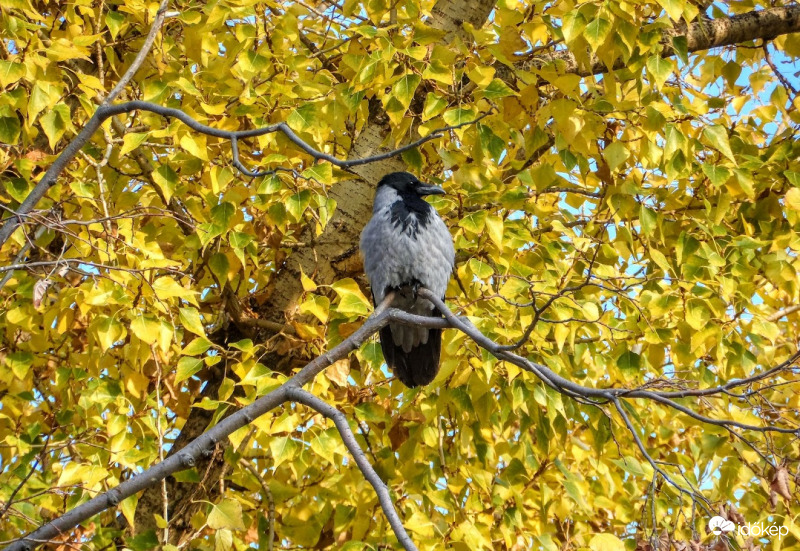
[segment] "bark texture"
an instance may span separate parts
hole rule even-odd
[[[725,18],[712,19],[702,18],[688,25],[682,23],[664,32],[662,57],[672,57],[675,53],[672,43],[672,37],[686,36],[688,53],[706,50],[716,47],[729,46],[759,39],[771,40],[778,36],[800,31],[800,5],[789,6],[749,12]],[[534,57],[520,64],[522,70],[538,70],[555,63],[563,63],[563,68],[559,69],[559,74],[570,73],[587,76],[625,68],[630,62],[618,58],[610,68],[594,54],[588,54],[588,63],[580,63],[574,54],[566,49]]]
[[[281,323],[291,320],[295,313],[297,302],[303,291],[299,273],[312,274],[316,284],[330,284],[343,277],[362,274],[362,264],[358,249],[360,232],[371,216],[371,209],[375,186],[382,176],[391,172],[405,170],[406,166],[399,157],[353,168],[360,178],[339,182],[331,188],[330,196],[338,202],[336,212],[322,234],[314,240],[309,229],[301,240],[307,245],[294,251],[287,259],[283,268],[275,274],[269,297],[257,310],[261,318]],[[475,27],[482,27],[495,5],[495,0],[442,0],[433,7],[429,26],[449,33],[445,40],[466,37],[463,25],[466,21]],[[381,146],[391,130],[388,119],[377,102],[371,106],[369,120],[353,145],[347,158],[361,158],[379,153],[384,150]],[[263,361],[273,369],[286,372],[294,365],[303,363],[308,359],[302,356],[302,350],[291,350],[288,355],[283,347],[281,353],[268,354]]]
[[[295,250],[274,277],[269,296],[257,309],[260,318],[283,324],[294,317],[298,300],[303,290],[300,278],[301,269],[319,284],[329,284],[343,277],[362,274],[362,266],[358,248],[360,232],[370,217],[375,185],[384,174],[407,169],[401,159],[396,158],[352,168],[359,177],[338,183],[328,193],[337,203],[337,209],[323,233],[315,239],[310,228],[301,239],[306,245]],[[167,493],[173,509],[170,513],[170,533],[173,544],[192,531],[190,521],[198,506],[188,506],[191,500],[203,507],[207,501],[213,501],[219,490],[218,480],[224,473],[224,464],[217,453],[198,461],[196,469],[204,482],[200,484],[180,483],[173,477],[167,478]],[[495,0],[442,0],[434,6],[429,26],[450,32],[449,39],[463,35],[463,22],[481,27],[495,6]],[[370,118],[354,142],[347,158],[363,158],[386,150],[381,146],[392,129],[380,103],[376,102],[370,106]],[[156,528],[154,514],[161,514],[163,506],[161,484],[148,488],[140,498],[135,517],[135,532],[140,533]],[[169,455],[174,454],[206,430],[211,420],[210,412],[194,407]],[[272,369],[287,372],[295,365],[305,362],[304,351],[301,347],[277,346],[278,350],[262,358],[262,362]],[[222,379],[208,382],[202,394],[214,399]]]

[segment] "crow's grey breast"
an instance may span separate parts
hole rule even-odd
[[[416,289],[421,286],[443,298],[452,270],[455,256],[452,238],[446,226],[434,208],[421,198],[426,195],[443,194],[442,188],[422,183],[409,172],[396,172],[383,177],[377,187],[373,208],[373,216],[362,232],[360,244],[366,274],[369,279],[375,304],[379,304],[389,291],[396,291],[392,306],[417,315],[436,316],[432,303],[416,296]],[[381,345],[385,360],[396,376],[407,386],[414,387],[427,384],[433,380],[438,372],[441,346],[441,330],[391,324],[380,331]]]

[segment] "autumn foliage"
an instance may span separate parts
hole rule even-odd
[[[357,443],[388,490],[401,522],[419,549],[667,550],[800,548],[797,494],[800,400],[797,358],[800,338],[800,79],[800,8],[760,0],[714,4],[685,0],[620,2],[415,0],[263,2],[243,0],[153,2],[141,0],[0,0],[0,212],[10,236],[0,249],[0,538],[9,543],[156,464],[235,411],[278,389],[301,367],[352,336],[373,310],[357,251],[358,234],[370,215],[372,189],[382,174],[403,168],[449,192],[429,199],[450,227],[458,257],[445,304],[470,325],[444,331],[441,373],[431,385],[411,391],[390,377],[375,336],[313,378],[304,389],[344,414]],[[329,416],[312,399],[284,401],[202,454],[198,461],[54,539],[66,548],[193,549],[382,549],[400,546],[370,483]],[[711,516],[787,527],[781,542],[712,534],[705,529]],[[143,50],[147,54],[111,105],[142,101],[99,120],[105,98]],[[98,124],[79,152],[67,148],[93,120]],[[418,142],[392,158],[347,164]],[[179,110],[195,127],[163,108]]]

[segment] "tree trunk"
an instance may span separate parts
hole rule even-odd
[[[310,231],[302,240],[306,245],[295,250],[274,277],[270,297],[257,309],[261,318],[282,323],[291,318],[298,299],[303,291],[300,279],[300,269],[313,276],[317,284],[329,284],[342,277],[361,273],[361,261],[358,250],[359,233],[370,216],[375,183],[385,174],[405,169],[405,163],[396,158],[360,166],[352,169],[360,177],[338,183],[331,188],[329,196],[338,202],[336,212],[321,235],[313,240]],[[204,507],[204,502],[213,501],[219,490],[218,478],[222,475],[224,466],[218,455],[214,454],[194,467],[203,479],[202,484],[180,483],[172,477],[167,478],[167,494],[173,510],[170,514],[170,541],[175,544],[191,531],[191,517],[198,508],[181,502],[195,501]],[[429,26],[450,32],[452,38],[459,34],[465,21],[476,27],[482,26],[495,5],[495,0],[442,0],[434,6]],[[376,102],[370,105],[370,118],[353,144],[348,158],[360,158],[379,153],[383,142],[390,131],[389,122],[380,104]],[[135,533],[156,529],[154,514],[162,514],[163,504],[161,483],[148,488],[140,498],[135,515]],[[194,407],[170,453],[174,453],[208,428],[211,417],[206,411]],[[286,354],[269,354],[261,360],[272,369],[288,370],[295,360],[302,360],[301,351]],[[202,394],[214,398],[220,381],[209,381]]]

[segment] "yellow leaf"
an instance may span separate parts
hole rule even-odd
[[[180,319],[184,328],[199,336],[204,337],[205,333],[200,315],[196,308],[189,307],[180,309]]]
[[[148,137],[148,133],[129,133],[124,136],[123,140],[123,144],[119,152],[119,156],[121,157],[126,155],[140,146]]]
[[[787,207],[791,209],[796,211],[800,211],[800,188],[792,188],[786,193],[785,198],[785,203]]]
[[[353,279],[347,278],[336,282],[332,286],[333,290],[336,292],[340,299],[337,311],[345,314],[358,314],[365,315],[369,312],[370,308],[368,299],[364,296],[357,284]]]
[[[301,268],[301,281],[304,291],[311,292],[316,291],[317,287],[313,280],[307,276]]]
[[[491,214],[486,217],[485,223],[488,234],[491,240],[502,250],[503,246],[503,238],[504,224],[503,219],[499,216]]]
[[[180,285],[170,276],[162,276],[151,285],[157,297],[162,300],[170,298],[177,297],[190,302],[196,305],[196,299],[194,295],[197,294],[197,291],[185,288]]]
[[[590,541],[589,548],[593,551],[624,551],[625,549],[624,543],[618,538],[612,534],[604,534],[595,534]]]
[[[160,329],[160,323],[156,318],[150,315],[140,315],[131,321],[130,326],[131,330],[136,337],[148,344],[154,344],[159,337]]]
[[[221,529],[244,530],[244,524],[241,504],[237,501],[233,499],[224,499],[219,503],[214,505],[208,517],[208,524],[210,528],[217,530]]]
[[[180,138],[180,143],[181,147],[194,156],[202,160],[209,161],[205,134],[193,135],[186,134]]]
[[[325,374],[328,379],[340,386],[346,386],[348,383],[348,379],[350,371],[350,362],[349,357],[335,362],[325,370]]]

